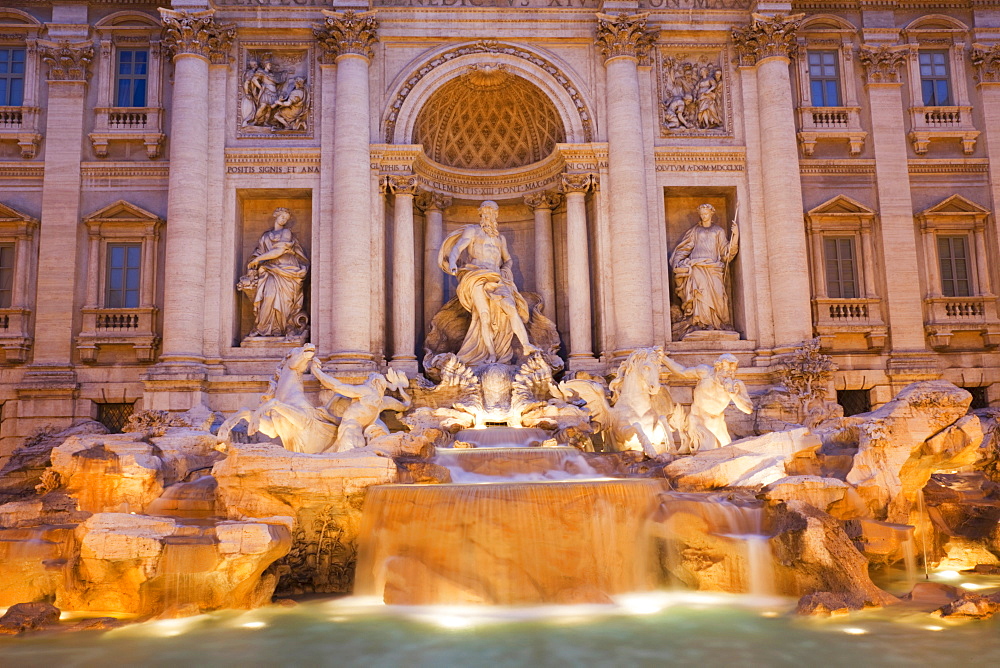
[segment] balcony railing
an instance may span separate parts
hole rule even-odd
[[[980,133],[975,128],[972,122],[972,108],[968,106],[937,106],[935,107],[914,107],[910,108],[911,126],[910,139],[916,153],[922,155],[928,151],[930,141],[940,139],[958,139],[962,142],[964,154],[970,154],[974,152],[976,141]]]
[[[148,157],[153,160],[159,156],[163,140],[162,127],[163,110],[155,107],[97,107],[95,111],[95,127],[90,136],[96,155],[101,158],[107,157],[110,143],[114,141],[141,140],[146,148]]]
[[[153,362],[155,349],[159,340],[154,331],[156,309],[151,307],[118,309],[104,308],[82,308],[83,320],[81,332],[77,339],[77,349],[83,362],[92,363],[97,361],[97,354],[100,347],[110,345],[128,345],[134,348],[139,361]]]
[[[798,135],[800,143],[806,156],[812,155],[816,144],[820,139],[839,139],[848,141],[851,155],[858,155],[862,150],[867,133],[861,128],[859,107],[799,107],[799,117],[800,131]]]
[[[870,349],[881,349],[884,345],[888,330],[881,315],[882,301],[878,298],[814,298],[813,303],[814,326],[824,348],[835,348],[835,340],[839,337],[852,336],[856,339],[861,335]]]
[[[953,336],[960,332],[971,332],[981,334],[984,346],[991,347],[1000,344],[1000,317],[998,317],[997,298],[991,295],[979,295],[959,297],[931,297],[924,300],[928,315],[928,322],[924,329],[934,348],[946,348],[951,346]]]
[[[18,142],[23,158],[30,159],[36,155],[40,139],[38,128],[38,121],[39,109],[35,107],[19,106],[0,106],[0,140],[12,140]]]

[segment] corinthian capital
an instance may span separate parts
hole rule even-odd
[[[373,46],[378,40],[377,34],[379,23],[375,17],[375,11],[357,12],[351,11],[337,12],[322,10],[326,18],[323,23],[314,26],[313,33],[324,52],[321,57],[322,62],[333,63],[340,56],[348,54],[360,55],[370,60],[374,53]]]
[[[172,57],[182,54],[195,54],[208,58],[214,63],[225,63],[236,29],[229,25],[217,25],[213,19],[214,10],[208,10],[192,12],[171,10],[160,8],[161,20],[164,26],[163,46],[168,50]]]
[[[646,29],[647,12],[630,16],[624,13],[614,16],[598,13],[597,39],[596,44],[603,54],[606,60],[621,56],[643,59],[647,57],[651,46],[659,34],[659,29]]]
[[[971,53],[971,60],[977,71],[977,78],[980,83],[1000,83],[1000,44],[995,44],[990,46],[986,46],[979,44],[974,44]]]
[[[49,73],[48,80],[53,81],[86,81],[90,75],[89,67],[94,57],[94,48],[90,42],[83,42],[71,43],[67,41],[40,43],[38,48],[41,59],[49,66]]]
[[[794,55],[797,47],[795,36],[799,23],[805,14],[767,16],[753,12],[751,24],[741,28],[734,28],[731,33],[740,66],[752,66],[764,59],[772,57],[782,57],[789,58]]]
[[[523,197],[525,204],[532,209],[553,209],[557,207],[563,197],[558,192],[552,191],[544,191],[535,193],[528,194]]]
[[[875,47],[862,44],[859,54],[859,58],[866,71],[868,84],[893,83],[900,83],[900,66],[904,64],[909,51],[908,47],[896,47],[883,45]]]

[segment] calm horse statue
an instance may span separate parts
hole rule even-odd
[[[560,383],[559,387],[565,395],[575,393],[586,402],[592,421],[596,423],[607,446],[614,450],[641,450],[651,457],[672,450],[672,422],[680,412],[679,405],[675,405],[666,387],[661,385],[659,380],[662,351],[656,347],[635,350],[620,366],[616,376],[609,385],[610,399],[602,384],[594,380],[574,379]]]
[[[259,405],[254,409],[243,408],[223,423],[218,432],[220,439],[228,440],[232,428],[244,419],[248,422],[247,434],[252,435],[258,432],[280,439],[286,449],[295,452],[315,454],[329,450],[337,438],[337,427],[332,416],[325,409],[314,407],[304,393],[303,376],[310,368],[316,353],[315,345],[307,344],[290,351],[276,370],[265,394],[261,396]]]

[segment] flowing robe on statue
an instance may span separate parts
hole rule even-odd
[[[472,314],[470,325],[458,355],[459,359],[469,365],[494,362],[506,364],[511,362],[514,356],[513,343],[515,336],[508,316],[499,303],[501,299],[513,300],[523,322],[527,322],[529,314],[527,304],[523,296],[517,291],[512,282],[505,283],[500,273],[468,265],[457,273],[458,281],[457,296],[461,305]],[[492,342],[495,355],[491,356],[482,332],[481,317],[474,305],[473,292],[476,288],[485,291],[489,305],[489,328],[492,333]]]
[[[266,231],[261,237],[250,260],[255,260],[263,256],[277,256],[261,260],[257,268],[257,284],[253,299],[255,318],[254,336],[286,336],[300,333],[305,324],[303,283],[309,268],[309,263],[300,245],[288,229]]]
[[[727,238],[725,230],[715,224],[707,228],[697,224],[688,230],[674,249],[669,262],[674,271],[677,293],[681,300],[681,309],[685,318],[690,319],[691,329],[731,330],[729,302],[725,282],[726,267],[736,254],[737,248]]]

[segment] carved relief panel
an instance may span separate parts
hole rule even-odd
[[[731,136],[732,118],[729,97],[729,73],[724,56],[726,48],[722,45],[694,48],[678,45],[668,45],[659,47],[657,55],[657,67],[659,91],[661,136],[674,137]]]
[[[310,47],[303,43],[245,42],[240,49],[241,73],[239,82],[237,112],[237,133],[239,138],[258,137],[278,138],[283,136],[312,137],[312,111],[314,70]]]

